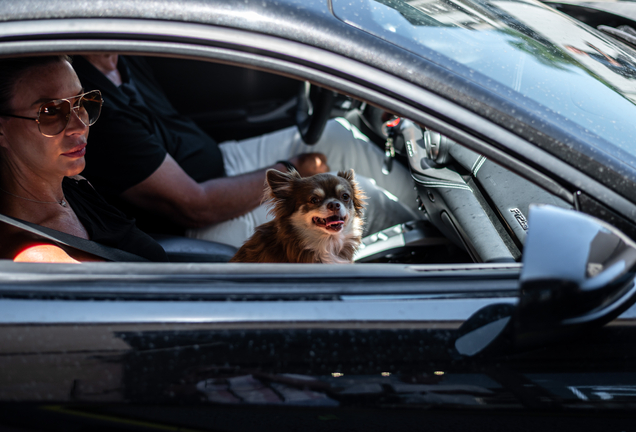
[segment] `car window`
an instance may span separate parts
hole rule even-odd
[[[551,204],[570,209],[569,204],[491,160],[436,132],[406,119],[397,117],[381,109],[343,95],[337,95],[332,114],[346,120],[360,137],[381,151],[385,149],[389,126],[397,132],[392,163],[409,169],[413,178],[405,187],[415,187],[420,208],[412,220],[369,233],[363,239],[354,259],[357,264],[380,263],[437,264],[483,262],[520,262],[527,229],[529,209],[532,204]],[[193,120],[212,136],[220,129],[224,137],[235,131],[241,138],[257,136],[264,131],[271,132],[293,123],[293,113],[288,106],[295,106],[295,93],[303,81],[263,72],[253,72],[244,68],[199,61],[158,58],[146,58],[159,86],[177,109]],[[216,262],[229,260],[236,251],[224,244],[214,245],[189,240],[181,235],[164,236],[148,231],[164,248],[172,262]],[[220,77],[227,76],[233,87],[241,89],[247,81],[251,87],[274,87],[281,90],[280,95],[271,88],[249,97],[250,93],[241,91],[240,96],[231,101],[232,109],[225,113],[225,121],[218,118],[229,92],[228,88],[211,85],[200,86],[198,77],[211,74]],[[175,80],[176,75],[185,74],[190,78]],[[209,101],[215,101],[214,109],[209,111]],[[369,205],[368,212],[381,211]],[[318,144],[314,151],[322,151]]]

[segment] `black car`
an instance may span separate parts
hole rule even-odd
[[[161,239],[173,263],[84,263],[79,265],[0,262],[0,429],[9,430],[398,430],[407,428],[448,430],[539,429],[630,430],[636,398],[635,335],[636,193],[636,58],[625,29],[600,31],[534,0],[448,0],[103,0],[98,2],[24,0],[0,2],[0,55],[5,57],[55,53],[72,54],[113,52],[144,56],[172,103],[219,140],[244,138],[296,124],[308,142],[315,141],[328,117],[344,116],[387,152],[386,167],[399,163],[410,167],[423,218],[367,236],[352,265],[230,264],[231,250],[174,237]]]

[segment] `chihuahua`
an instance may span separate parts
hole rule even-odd
[[[328,263],[351,263],[355,252],[361,241],[363,221],[364,196],[355,179],[353,170],[341,171],[337,175],[327,174],[319,174],[303,179],[295,169],[286,174],[270,168],[266,174],[265,200],[272,206],[270,212],[274,219],[257,227],[254,234],[244,244],[230,262]]]

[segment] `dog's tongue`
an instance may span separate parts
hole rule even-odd
[[[326,219],[326,223],[328,226],[334,224],[344,223],[344,219],[340,216],[338,215],[335,215],[331,216]]]
[[[326,224],[327,228],[338,230],[342,228],[344,221],[341,216],[337,215],[335,215],[326,219]]]
[[[318,217],[314,217],[313,220],[316,225],[323,227],[329,230],[339,231],[343,228],[344,224],[344,219],[338,215],[334,215],[324,219]]]

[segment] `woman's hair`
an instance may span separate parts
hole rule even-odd
[[[20,57],[16,58],[10,58],[0,59],[0,113],[7,114],[11,113],[11,100],[13,96],[15,84],[22,75],[31,68],[42,66],[61,61],[67,61],[71,64],[71,58],[66,55],[56,55],[54,56]]]

